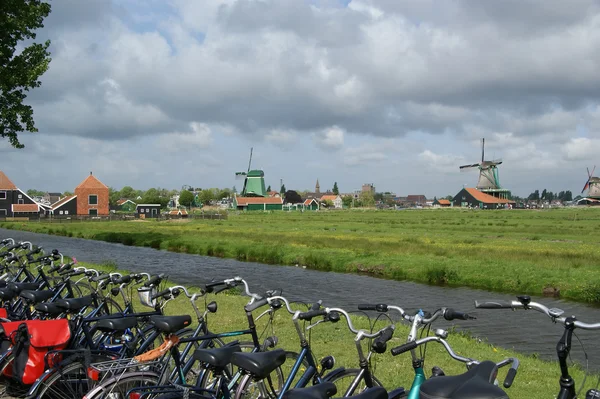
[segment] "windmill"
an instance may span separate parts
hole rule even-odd
[[[583,188],[581,194],[588,190],[588,194],[587,197],[596,198],[594,199],[600,198],[600,177],[594,177],[593,175],[595,171],[595,165],[591,173],[587,167],[588,178]]]
[[[502,164],[502,160],[498,159],[490,161],[485,161],[485,139],[482,137],[481,144],[482,142],[481,162],[473,164],[464,165],[460,166],[460,172],[467,171],[472,168],[478,168],[480,172],[478,182],[476,188],[481,191],[494,196],[502,198],[507,198],[511,196],[509,190],[503,189],[499,181],[497,164],[498,165]]]
[[[252,158],[253,148],[251,148],[249,161],[248,168],[247,172],[236,172],[236,178],[241,179],[239,178],[244,178],[244,184],[240,196],[245,197],[266,197],[267,195],[264,180],[264,172],[261,170],[251,170],[251,166]]]

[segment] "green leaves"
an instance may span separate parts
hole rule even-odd
[[[44,18],[50,13],[50,5],[40,0],[1,0],[0,5],[0,137],[7,138],[12,146],[16,148],[24,148],[18,139],[18,134],[25,131],[32,132],[37,132],[33,118],[33,108],[23,103],[26,98],[25,92],[41,85],[40,76],[47,71],[51,60],[49,51],[50,41],[43,43],[32,43],[19,53],[15,54],[19,42],[28,39],[35,39],[36,35],[34,31],[42,27]]]

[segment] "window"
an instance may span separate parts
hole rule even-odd
[[[59,211],[59,214],[62,215],[63,215],[64,212],[63,211]]]
[[[150,211],[150,209],[148,208],[146,208],[146,213],[149,213]]]
[[[24,204],[24,200],[22,199],[18,199],[18,204]]]
[[[7,198],[7,194],[6,191],[0,191],[0,200],[5,200]]]
[[[97,205],[98,203],[98,199],[97,195],[89,195],[88,200],[88,204],[91,205]]]
[[[18,198],[21,199],[22,198],[22,194],[18,194]]]
[[[66,209],[64,212],[65,215],[68,215],[69,213],[68,209],[67,211]]]
[[[144,208],[140,208],[139,212],[142,213],[144,213]]]
[[[97,216],[98,214],[98,210],[96,209],[89,209],[89,215],[92,216]]]

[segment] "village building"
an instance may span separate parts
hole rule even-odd
[[[505,198],[501,198],[490,195],[480,191],[475,188],[464,188],[453,198],[452,202],[454,207],[467,207],[485,209],[513,208],[516,202]]]
[[[452,204],[451,204],[450,200],[446,199],[434,199],[434,200],[432,204],[433,207],[451,207]]]
[[[63,198],[51,205],[50,215],[56,216],[61,216],[68,217],[77,215],[77,195],[72,195]]]
[[[309,210],[318,210],[319,208],[319,203],[316,199],[312,198],[313,199],[307,199],[303,202],[302,207],[302,209]]]
[[[141,218],[157,218],[160,216],[161,204],[138,204],[136,207],[136,212],[138,217]]]
[[[336,209],[341,209],[343,206],[343,202],[341,196],[333,194],[329,195],[323,195],[320,199],[320,203],[323,204],[327,201],[331,201],[333,203],[333,207]]]
[[[242,197],[234,196],[233,203],[234,209],[251,211],[252,210],[261,210],[265,211],[270,210],[283,210],[283,199],[280,197]]]
[[[77,215],[101,216],[105,216],[109,215],[109,188],[99,180],[90,171],[90,175],[74,189],[74,195],[77,196]]]
[[[137,204],[133,201],[129,199],[119,199],[116,204],[117,206],[116,210],[122,211],[125,212],[134,212],[136,209]]]
[[[11,217],[23,217],[38,216],[45,213],[46,209],[36,202],[24,192],[17,187],[1,170],[0,173],[0,218]]]

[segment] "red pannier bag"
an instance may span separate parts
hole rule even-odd
[[[14,332],[10,335],[13,346],[12,350],[14,357],[12,371],[12,377],[23,384],[28,385],[32,384],[42,375],[45,370],[45,356],[49,351],[65,349],[69,343],[71,337],[71,333],[68,319],[60,319],[58,320],[31,320],[20,322],[3,323],[3,328],[7,324],[11,324],[10,329],[13,323],[20,323]]]
[[[0,307],[0,318],[6,319],[8,318],[7,309],[3,307]]]

